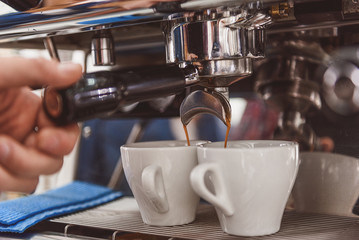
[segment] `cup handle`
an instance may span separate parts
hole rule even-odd
[[[164,186],[164,183],[162,175],[162,168],[156,165],[150,165],[145,168],[142,173],[142,177],[141,179],[144,192],[147,197],[159,213],[164,213],[168,211],[169,209],[167,198]]]
[[[216,207],[226,216],[232,216],[234,213],[234,209],[229,199],[223,177],[219,170],[219,165],[214,163],[205,163],[196,166],[192,171],[190,176],[191,184],[193,189],[197,194]],[[213,178],[212,179],[213,184],[215,193],[212,193],[208,188],[205,183],[205,177],[207,172],[212,174]]]

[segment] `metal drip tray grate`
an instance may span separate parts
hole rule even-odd
[[[143,223],[138,210],[127,210],[122,207],[117,208],[115,202],[109,207],[101,207],[89,210],[79,213],[51,220],[51,223],[63,224],[67,227],[86,228],[87,232],[92,229],[96,229],[109,230],[115,232],[130,232],[179,239],[194,239],[198,240],[219,239],[223,240],[232,239],[295,239],[299,239],[303,240],[308,239],[354,239],[359,238],[359,218],[355,218],[326,215],[297,213],[290,211],[285,213],[283,219],[281,229],[278,233],[271,235],[253,238],[232,236],[222,232],[214,208],[208,205],[200,205],[196,220],[190,224],[180,226],[166,227],[159,227],[149,226]]]

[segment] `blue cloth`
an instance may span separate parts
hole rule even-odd
[[[0,232],[8,232],[21,233],[38,222],[53,217],[76,212],[100,205],[118,198],[124,195],[120,192],[115,192],[108,188],[84,182],[77,181],[60,188],[52,190],[42,194],[29,196],[8,201],[0,202]]]

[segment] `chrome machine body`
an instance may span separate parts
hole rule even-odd
[[[173,95],[196,86],[203,89],[196,93],[196,107],[192,106],[193,100],[180,99],[184,109],[198,109],[187,113],[183,123],[188,123],[193,116],[199,113],[213,113],[223,120],[230,117],[230,105],[225,99],[229,96],[228,88],[235,84],[240,91],[240,80],[253,78],[253,90],[281,112],[276,137],[281,138],[296,138],[307,149],[320,148],[315,132],[305,121],[312,108],[321,110],[323,98],[329,110],[340,115],[351,115],[357,112],[355,97],[355,84],[350,80],[354,75],[336,69],[343,67],[355,72],[357,57],[351,49],[341,50],[342,47],[356,44],[355,36],[350,29],[355,29],[357,16],[356,3],[352,1],[274,1],[270,0],[258,1],[208,1],[162,2],[155,4],[136,1],[77,1],[55,5],[51,1],[39,3],[29,2],[27,7],[32,6],[29,10],[1,15],[0,42],[5,47],[34,48],[46,47],[52,57],[58,59],[57,49],[81,49],[91,54],[95,66],[109,66],[116,71],[121,71],[122,80],[105,80],[112,77],[100,75],[99,85],[92,85],[86,80],[97,78],[96,73],[85,77],[81,84],[59,96],[56,90],[50,88],[45,95],[45,107],[53,119],[59,122],[78,121],[95,117],[118,117],[129,115],[137,116],[133,106],[142,102],[162,98],[161,108],[142,115],[166,115],[166,109],[174,100]],[[144,70],[145,63],[140,64],[136,61],[126,61],[130,51],[123,58],[120,51],[132,50],[139,56],[138,51],[146,50],[162,48],[156,59],[147,62],[158,62],[168,74],[160,77],[162,82],[156,82],[158,70]],[[213,106],[208,106],[206,98],[215,96],[220,107],[213,111]],[[171,70],[166,69],[168,65],[180,69],[173,74]],[[128,81],[135,76],[139,79],[146,75],[146,80]],[[15,5],[14,6],[23,11],[26,6]],[[175,110],[168,115],[176,114],[180,111]],[[213,95],[213,91],[221,93]],[[157,87],[147,88],[151,85]],[[181,115],[185,114],[183,109]]]

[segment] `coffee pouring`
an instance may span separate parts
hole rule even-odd
[[[222,94],[216,91],[209,92],[197,90],[189,94],[183,101],[180,107],[180,117],[186,136],[187,141],[189,146],[189,136],[187,130],[187,126],[193,118],[197,115],[207,113],[214,115],[220,119],[227,127],[224,147],[226,147],[230,128],[231,114],[231,107],[229,102],[226,97]]]

